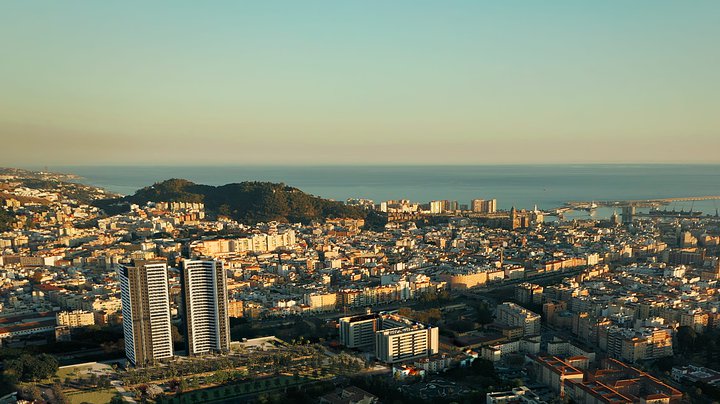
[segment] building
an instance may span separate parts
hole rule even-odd
[[[379,403],[379,398],[355,386],[349,386],[344,388],[338,389],[333,392],[320,397],[318,402],[321,404],[368,404]]]
[[[238,318],[242,318],[244,314],[244,304],[242,300],[233,300],[228,302],[228,317]]]
[[[521,386],[508,391],[500,392],[491,392],[486,394],[486,404],[518,404],[522,403],[533,404],[546,404],[540,397],[527,387]]]
[[[578,403],[638,403],[673,404],[682,402],[682,392],[646,373],[614,359],[607,359],[602,362],[599,369],[586,373],[584,380],[573,380],[565,386],[568,398]]]
[[[613,326],[608,326],[603,332],[600,342],[601,349],[603,347],[609,357],[623,360],[632,363],[642,360],[651,360],[673,355],[672,338],[672,334],[671,329],[646,327],[640,331]]]
[[[156,260],[154,261],[135,261],[130,265],[119,264],[117,270],[119,277],[121,292],[123,323],[126,357],[135,366],[144,366],[173,356],[173,348],[171,334],[170,313],[167,266],[164,261]]]
[[[565,392],[569,385],[571,381],[582,382],[585,375],[581,370],[558,358],[553,356],[537,356],[531,355],[532,362],[535,367],[535,372],[537,381],[551,388],[550,389],[561,397],[565,397]]]
[[[232,255],[247,252],[272,252],[279,248],[287,248],[296,245],[296,235],[294,230],[289,229],[281,231],[275,231],[275,234],[254,234],[250,236],[241,238],[229,239],[197,240],[190,243],[189,248],[192,257],[208,256],[215,257]]]
[[[543,290],[544,290],[542,286],[534,284],[527,282],[523,282],[515,287],[515,298],[519,303],[524,304],[531,304],[538,305],[542,304]]]
[[[333,292],[329,292],[327,293],[316,293],[306,294],[304,297],[304,303],[309,306],[311,310],[316,311],[331,311],[336,309],[338,302],[337,294]]]
[[[444,211],[443,209],[444,205],[443,201],[437,200],[439,201],[431,201],[430,204],[430,213],[437,214],[443,213]]]
[[[87,326],[95,324],[95,318],[93,313],[91,312],[79,310],[76,310],[71,312],[67,311],[58,312],[56,316],[57,326],[65,326],[73,328]]]
[[[380,360],[387,363],[393,363],[426,357],[430,355],[438,353],[439,335],[439,329],[436,327],[426,327],[420,324],[416,324],[411,326],[403,326],[382,330],[375,333],[375,349],[376,357]]]
[[[470,205],[472,212],[479,213],[495,213],[497,208],[497,200],[495,199],[486,200],[480,199],[472,199]]]
[[[679,382],[698,383],[698,382],[707,384],[716,385],[720,382],[720,372],[708,368],[691,365],[680,367],[677,366],[672,368],[672,373],[671,373],[673,380]]]
[[[455,268],[449,269],[440,274],[439,278],[448,284],[451,289],[467,289],[484,285],[488,282],[488,271],[479,268],[469,267],[464,267],[462,268]]]
[[[523,329],[524,335],[534,335],[540,333],[541,321],[541,316],[514,303],[506,302],[497,306],[496,313],[496,319],[498,323],[513,326],[522,327]]]
[[[374,350],[375,354],[378,359],[387,363],[393,363],[425,358],[438,352],[439,336],[439,331],[437,327],[428,327],[395,314],[381,313],[368,313],[364,315],[340,318],[339,323],[340,343],[346,347],[369,350]]]
[[[230,337],[229,330],[227,286],[226,274],[220,261],[212,260],[186,260],[182,261],[181,281],[183,293],[183,311],[186,333],[185,337],[188,357],[214,352],[225,352],[229,350]]]
[[[427,373],[437,373],[443,371],[452,367],[454,361],[452,357],[446,354],[436,354],[429,357],[416,360],[413,364],[415,368],[424,370]]]
[[[51,319],[50,320],[32,321],[25,322],[4,327],[0,327],[0,346],[4,345],[6,341],[18,338],[23,338],[40,334],[51,334],[55,332],[56,325],[55,320]]]
[[[379,315],[375,313],[371,314],[339,318],[339,324],[340,344],[350,348],[367,349],[373,349],[375,341],[375,333],[379,328]]]
[[[626,206],[622,208],[622,223],[625,224],[632,224],[635,216],[636,210],[634,206]]]

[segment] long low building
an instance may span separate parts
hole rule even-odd
[[[35,334],[54,333],[56,324],[56,319],[49,319],[51,320],[46,320],[23,323],[8,326],[4,327],[0,327],[0,346],[5,340],[18,337],[27,336]]]

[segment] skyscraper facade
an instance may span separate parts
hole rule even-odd
[[[472,212],[481,213],[495,213],[497,208],[497,200],[495,199],[486,200],[480,199],[472,199],[470,205],[470,209],[471,207]]]
[[[214,352],[224,352],[229,350],[230,337],[229,333],[228,302],[226,276],[222,262],[214,260],[187,260],[182,261],[182,269],[181,280],[183,292],[183,312],[186,332],[185,336],[188,356],[194,356]]]
[[[170,308],[168,285],[167,264],[162,260],[142,261],[138,260],[129,265],[119,264],[117,270],[119,277],[121,292],[123,323],[126,357],[135,366],[141,366],[153,364],[160,360],[173,357],[173,347],[171,335]]]

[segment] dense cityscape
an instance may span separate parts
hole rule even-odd
[[[0,404],[720,404],[720,8],[719,0],[548,1],[436,0],[109,1],[1,0],[0,13]]]
[[[66,174],[4,169],[0,175],[0,283],[0,339],[3,364],[1,402],[115,403],[276,402],[367,403],[421,402],[554,403],[665,403],[708,402],[720,399],[720,316],[720,219],[717,214],[653,209],[649,214],[636,211],[639,201],[615,202],[618,211],[608,218],[565,219],[562,212],[594,206],[499,210],[491,194],[465,203],[448,200],[428,201],[351,199],[306,221],[237,222],[227,208],[209,208],[194,195],[154,193],[153,200],[132,200],[123,212],[107,213],[108,201],[129,201]],[[158,184],[137,193],[135,197],[163,188]]]

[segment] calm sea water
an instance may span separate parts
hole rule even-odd
[[[404,198],[422,202],[439,199],[457,200],[466,205],[473,198],[497,199],[500,208],[531,208],[536,204],[543,209],[561,206],[564,202],[573,200],[590,201],[658,198],[709,195],[720,195],[720,165],[496,165],[492,166],[240,166],[141,167],[137,166],[107,167],[78,166],[48,167],[54,171],[73,173],[83,177],[82,182],[123,194],[129,194],[142,187],[170,178],[183,178],[199,183],[214,185],[246,181],[262,181],[281,182],[318,196],[338,200],[354,197],[371,199],[375,201]],[[668,208],[697,210],[713,214],[720,206],[720,200],[672,203]],[[599,210],[598,215],[607,216],[611,211]]]

